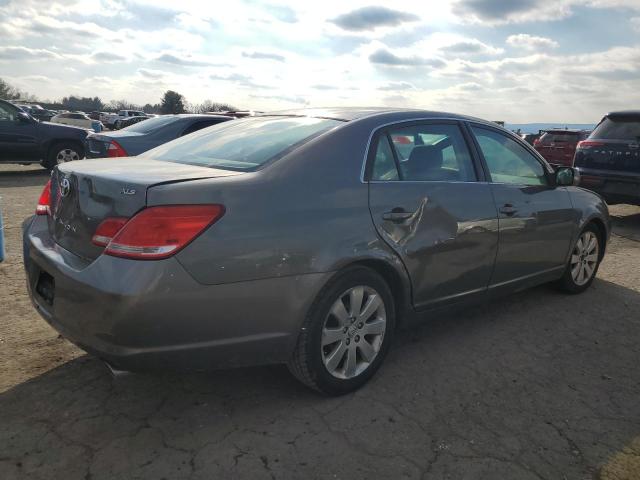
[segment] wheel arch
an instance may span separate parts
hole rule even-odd
[[[393,297],[396,322],[396,325],[402,325],[408,311],[411,307],[411,284],[402,265],[402,271],[399,271],[398,266],[380,258],[363,258],[348,263],[342,266],[337,273],[349,268],[360,266],[365,267],[375,272],[382,277],[389,287]]]

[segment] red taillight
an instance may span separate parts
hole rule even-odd
[[[603,146],[606,145],[602,142],[586,140],[585,140],[578,142],[578,143],[576,147],[578,149],[587,149],[587,148]]]
[[[223,205],[175,205],[173,206],[160,206],[147,208],[139,212],[121,227],[107,245],[104,253],[113,256],[137,259],[157,259],[166,258],[176,253],[192,241],[209,226],[221,218],[226,213]],[[114,222],[112,229],[116,226]]]
[[[50,210],[51,198],[51,179],[46,184],[41,194],[35,211],[36,215],[46,215],[50,214],[51,208]]]
[[[115,140],[111,140],[108,147],[107,148],[107,156],[110,157],[123,157],[128,156],[128,154],[124,148],[117,142]]]
[[[536,146],[540,146],[542,142],[540,142],[542,141],[538,138],[534,140],[533,146],[536,147]]]
[[[96,245],[101,246],[106,246],[112,239],[130,219],[122,217],[111,217],[113,218],[108,218],[101,222],[92,238],[92,242]]]

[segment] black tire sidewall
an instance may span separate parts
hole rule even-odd
[[[53,169],[57,164],[57,153],[64,149],[72,149],[78,153],[80,159],[84,158],[84,149],[80,143],[71,141],[67,142],[58,142],[52,145],[49,150],[49,154],[46,162],[45,167],[49,169]]]
[[[395,307],[393,298],[390,288],[381,276],[367,268],[354,268],[343,273],[323,292],[312,309],[308,324],[310,330],[308,335],[306,348],[309,360],[310,373],[314,376],[314,382],[320,390],[328,394],[337,395],[348,393],[357,389],[367,382],[376,372],[382,363],[390,347],[395,329]],[[337,298],[350,288],[358,285],[369,286],[379,293],[384,303],[387,320],[387,324],[382,346],[373,362],[366,371],[354,378],[345,380],[336,378],[328,372],[323,362],[321,354],[321,342],[323,325],[330,309]]]

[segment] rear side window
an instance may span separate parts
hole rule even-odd
[[[477,140],[487,165],[493,182],[526,185],[548,185],[543,164],[524,147],[514,140],[501,133],[488,129],[472,126],[472,130]]]
[[[633,118],[617,117],[606,117],[595,129],[590,136],[591,138],[602,139],[636,141],[640,141],[640,117]]]
[[[441,181],[475,181],[476,177],[471,158],[462,134],[457,125],[449,124],[422,124],[401,128],[391,129],[386,137],[387,143],[381,141],[378,146],[372,172],[372,180]],[[389,138],[396,154],[398,171],[386,152]]]
[[[270,161],[281,157],[321,134],[343,123],[339,120],[305,117],[265,117],[241,119],[223,123],[178,139],[148,151],[142,155],[160,160],[219,168],[244,171],[253,170]]]

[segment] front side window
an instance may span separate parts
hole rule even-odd
[[[397,178],[393,178],[389,156],[385,151],[386,147],[384,142],[379,143],[373,168],[372,179],[377,180],[388,179],[393,180],[398,179],[408,181],[475,181],[476,177],[471,158],[462,134],[458,126],[453,124],[423,124],[391,129],[387,133],[386,138],[390,140],[398,162]],[[376,175],[385,175],[389,178],[376,178]]]
[[[265,116],[225,122],[180,138],[148,151],[142,155],[158,160],[243,171],[253,170],[270,161],[281,157],[321,134],[344,123],[338,120],[307,117],[271,117]]]
[[[483,154],[493,182],[526,185],[548,185],[543,164],[521,145],[504,134],[488,129],[472,126],[472,130]]]
[[[14,122],[17,118],[17,112],[8,105],[4,104],[5,103],[0,103],[0,122]]]

